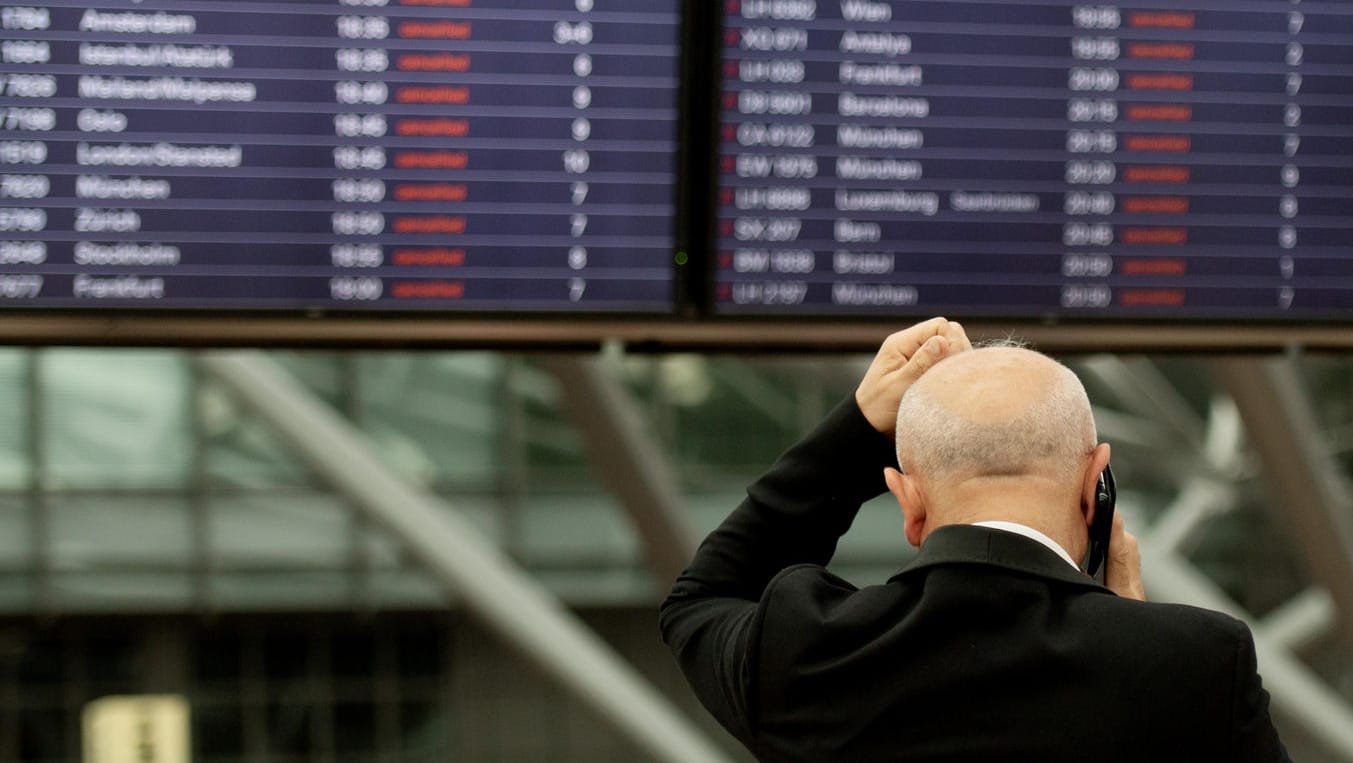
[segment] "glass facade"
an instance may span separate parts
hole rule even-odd
[[[165,350],[13,349],[0,349],[0,762],[78,760],[80,711],[87,701],[110,694],[173,693],[189,698],[195,761],[643,760],[643,755],[482,630],[361,506],[326,483],[191,352]],[[612,645],[725,743],[729,741],[696,707],[657,637],[654,608],[666,585],[651,572],[631,517],[594,475],[599,454],[565,412],[562,389],[538,357],[491,353],[275,352],[263,356],[352,423],[390,471],[444,502],[606,637]],[[1244,609],[1262,617],[1307,588],[1312,581],[1228,398],[1211,379],[1204,359],[1100,357],[1072,358],[1095,402],[1102,438],[1112,442],[1122,509],[1141,534],[1204,492],[1212,506],[1177,552]],[[868,357],[737,357],[729,355],[625,355],[608,351],[598,362],[634,398],[646,431],[677,476],[680,504],[694,532],[706,532],[736,504],[748,482],[856,385]],[[867,504],[832,565],[860,585],[883,581],[910,557],[896,505],[886,496]],[[1303,358],[1298,365],[1330,451],[1345,468],[1353,467],[1353,365],[1341,358]],[[1353,699],[1353,660],[1334,637],[1307,648],[1302,658],[1344,696]]]

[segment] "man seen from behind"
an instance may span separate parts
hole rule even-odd
[[[660,609],[661,630],[696,693],[712,714],[762,761],[1279,761],[1289,759],[1269,718],[1268,697],[1257,674],[1253,639],[1244,624],[1219,612],[1144,601],[1136,541],[1114,517],[1103,586],[1082,571],[1101,473],[1109,462],[1109,446],[1097,442],[1088,398],[1073,372],[1042,354],[1014,347],[972,348],[959,324],[936,317],[887,338],[856,392],[749,488],[746,500],[706,539]],[[824,569],[862,503],[888,490],[903,512],[903,535],[921,551],[885,584],[860,589]]]

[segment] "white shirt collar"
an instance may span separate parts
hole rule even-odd
[[[1080,571],[1080,566],[1074,562],[1071,556],[1062,546],[1045,534],[1031,527],[1014,522],[995,520],[972,523],[978,526],[1007,531],[1018,534],[1039,542],[1054,552],[1076,570]]]

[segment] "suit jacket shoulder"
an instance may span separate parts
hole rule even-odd
[[[1119,599],[1028,538],[985,528],[962,527],[935,533],[915,561],[884,585],[859,588],[814,564],[791,567],[771,581],[759,606],[753,679],[758,755],[767,760],[892,760],[903,751],[907,760],[1284,760],[1254,664],[1252,641],[1244,624],[1223,614],[1181,605],[1143,603]]]

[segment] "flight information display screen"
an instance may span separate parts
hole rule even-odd
[[[46,0],[0,6],[0,307],[376,309],[390,310],[667,312],[672,310],[680,14],[677,0]]]
[[[936,314],[1011,316],[1257,318],[1353,316],[1353,7],[1349,2],[1174,0],[1120,5],[1038,1],[725,0],[713,300],[716,314]]]

